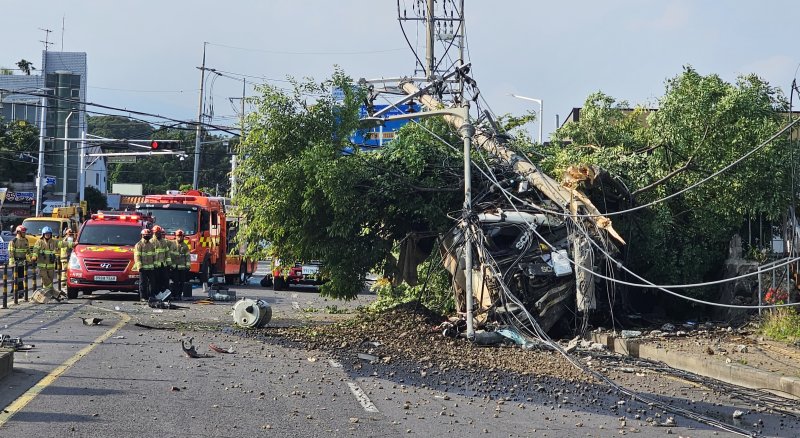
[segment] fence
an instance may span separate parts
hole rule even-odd
[[[41,286],[41,279],[38,275],[36,263],[23,262],[22,266],[10,266],[7,262],[1,264],[2,268],[2,303],[0,309],[8,309],[9,292],[11,294],[14,304],[18,304],[20,299],[29,302],[32,292]],[[57,262],[56,271],[56,276],[53,282],[53,286],[58,293],[62,292],[66,293],[66,272],[61,264]]]

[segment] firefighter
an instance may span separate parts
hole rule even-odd
[[[183,292],[184,285],[188,279],[188,275],[190,268],[190,252],[188,244],[185,240],[185,232],[180,229],[175,232],[175,239],[173,243],[172,263],[174,268],[173,275],[173,297],[177,300],[181,299]]]
[[[153,241],[155,249],[155,286],[153,289],[155,294],[160,293],[167,289],[169,285],[169,273],[171,262],[171,246],[165,238],[165,232],[161,226],[155,225],[153,228]]]
[[[44,292],[56,300],[60,300],[60,294],[56,292],[53,286],[53,282],[55,278],[55,271],[59,244],[53,237],[53,230],[48,226],[42,227],[42,238],[37,241],[33,248],[31,260],[37,262]]]
[[[140,234],[142,238],[134,247],[134,271],[139,271],[139,295],[141,301],[147,301],[153,294],[155,279],[155,271],[154,267],[155,257],[155,243],[151,241],[153,233],[150,229],[146,228],[141,230]]]
[[[72,229],[66,228],[63,239],[59,242],[60,256],[61,282],[66,285],[68,262],[75,244],[74,233]]]
[[[18,225],[15,230],[16,234],[15,238],[8,245],[9,265],[12,269],[12,275],[16,271],[17,283],[16,289],[18,294],[23,290],[24,286],[25,269],[31,253],[31,249],[26,236],[27,229],[22,225]]]

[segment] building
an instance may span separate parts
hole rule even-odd
[[[90,146],[80,141],[69,141],[65,139],[79,139],[87,132],[86,104],[87,100],[87,56],[85,52],[67,52],[43,51],[39,75],[0,75],[0,90],[8,90],[0,93],[0,113],[4,120],[26,120],[40,127],[44,126],[44,167],[45,183],[56,183],[45,187],[48,199],[61,200],[66,192],[67,202],[75,202],[81,197],[80,172],[81,167],[86,169],[85,186],[94,186],[105,194],[107,173],[105,160],[85,158],[80,164],[82,148],[87,153],[100,152],[99,147]],[[29,159],[38,160],[38,147],[33,149]],[[42,103],[45,107],[44,125],[42,121]],[[50,97],[44,98],[37,96],[44,93]]]

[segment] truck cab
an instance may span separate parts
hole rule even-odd
[[[133,270],[133,248],[140,239],[141,230],[151,225],[149,220],[136,213],[118,212],[101,212],[92,215],[90,220],[86,221],[81,228],[67,268],[67,290],[68,298],[76,298],[81,290],[85,295],[96,290],[120,291],[138,293],[139,272]]]

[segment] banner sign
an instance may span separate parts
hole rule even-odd
[[[35,192],[14,192],[4,189],[6,192],[4,197],[5,201],[10,202],[30,202],[35,200]]]

